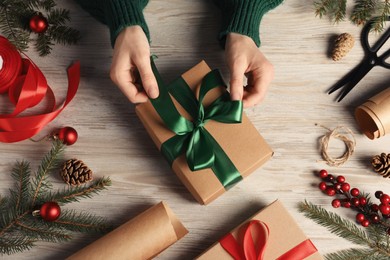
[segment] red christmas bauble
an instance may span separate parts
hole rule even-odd
[[[45,202],[41,207],[39,213],[42,218],[46,221],[55,221],[60,216],[61,212],[60,206],[55,202]]]
[[[68,126],[60,129],[59,130],[57,136],[63,143],[67,145],[71,145],[75,143],[76,142],[78,138],[78,134],[76,130],[73,128]]]
[[[38,33],[42,33],[46,31],[48,27],[48,21],[45,17],[40,14],[38,14],[31,17],[29,23],[29,27],[33,32]]]

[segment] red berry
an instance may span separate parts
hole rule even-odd
[[[370,221],[366,219],[367,220],[363,220],[361,223],[362,226],[364,227],[368,227],[370,223]]]
[[[343,183],[341,187],[341,190],[344,192],[348,192],[350,189],[350,185],[347,183]]]
[[[390,196],[386,194],[382,194],[380,198],[381,203],[386,204],[388,204],[390,201]]]
[[[334,196],[336,194],[336,190],[332,187],[331,186],[327,187],[325,191],[328,196]]]
[[[345,181],[345,177],[341,175],[336,178],[336,179],[338,183],[344,183]]]
[[[320,182],[319,185],[319,189],[323,191],[325,191],[327,187],[327,186],[325,182]]]
[[[339,208],[341,205],[341,203],[339,199],[334,199],[332,202],[332,206],[335,208]]]
[[[379,215],[376,214],[372,214],[370,217],[371,221],[374,223],[379,223],[380,222],[380,218]]]
[[[334,187],[337,191],[340,190],[341,190],[341,184],[339,183],[337,183],[333,185]]]
[[[324,179],[325,178],[328,176],[328,172],[326,170],[322,169],[323,170],[320,170],[319,174],[320,178]]]
[[[372,204],[370,208],[371,208],[372,211],[377,212],[379,209],[379,205],[375,204]]]
[[[367,203],[367,199],[364,197],[360,197],[359,200],[360,205],[365,206]]]
[[[331,182],[335,179],[333,175],[329,174],[328,175],[326,178],[327,181]]]
[[[360,203],[358,198],[352,198],[351,200],[351,204],[356,207],[357,207],[361,204]]]
[[[379,199],[380,199],[380,198],[383,194],[383,192],[381,191],[376,191],[375,193],[375,197]]]
[[[360,223],[366,219],[364,215],[365,214],[359,213],[356,215],[356,221]]]
[[[379,207],[380,212],[384,215],[389,215],[390,213],[390,205],[382,204],[380,204]]]
[[[346,208],[350,208],[351,207],[351,203],[348,201],[346,201],[342,203],[342,206]]]
[[[360,191],[358,190],[360,189],[354,188],[353,189],[352,188],[350,192],[351,194],[351,195],[355,197],[359,196]]]

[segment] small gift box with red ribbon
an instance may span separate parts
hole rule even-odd
[[[277,200],[260,211],[247,221],[242,224],[223,237],[196,259],[201,260],[227,259],[242,260],[314,260],[323,259],[312,242],[307,237],[280,201]]]
[[[154,142],[179,178],[200,204],[208,204],[265,163],[273,154],[272,150],[250,121],[243,111],[242,101],[231,101],[225,85],[218,70],[211,70],[203,60],[170,84],[165,85],[152,60],[152,65],[160,90],[160,94],[158,98],[136,106],[136,112]]]

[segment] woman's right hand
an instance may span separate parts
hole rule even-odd
[[[149,97],[153,99],[158,97],[159,93],[157,82],[151,68],[150,55],[150,48],[148,40],[144,32],[140,26],[136,25],[125,28],[117,37],[115,42],[112,63],[110,70],[110,75],[111,79],[120,89],[127,98],[133,103],[139,103],[146,102]],[[142,86],[139,83],[139,79],[141,80]]]

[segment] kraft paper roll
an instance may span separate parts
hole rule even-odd
[[[363,132],[368,138],[373,139],[383,136],[390,131],[390,88],[388,88],[371,98],[362,105],[356,108],[355,113],[355,117],[357,122],[359,126]]]
[[[113,259],[117,260],[124,259],[141,260],[153,258],[185,235],[189,232],[176,217],[166,203],[162,202],[150,208],[136,217],[122,225],[96,241],[87,246],[68,258],[70,260],[104,260]]]

